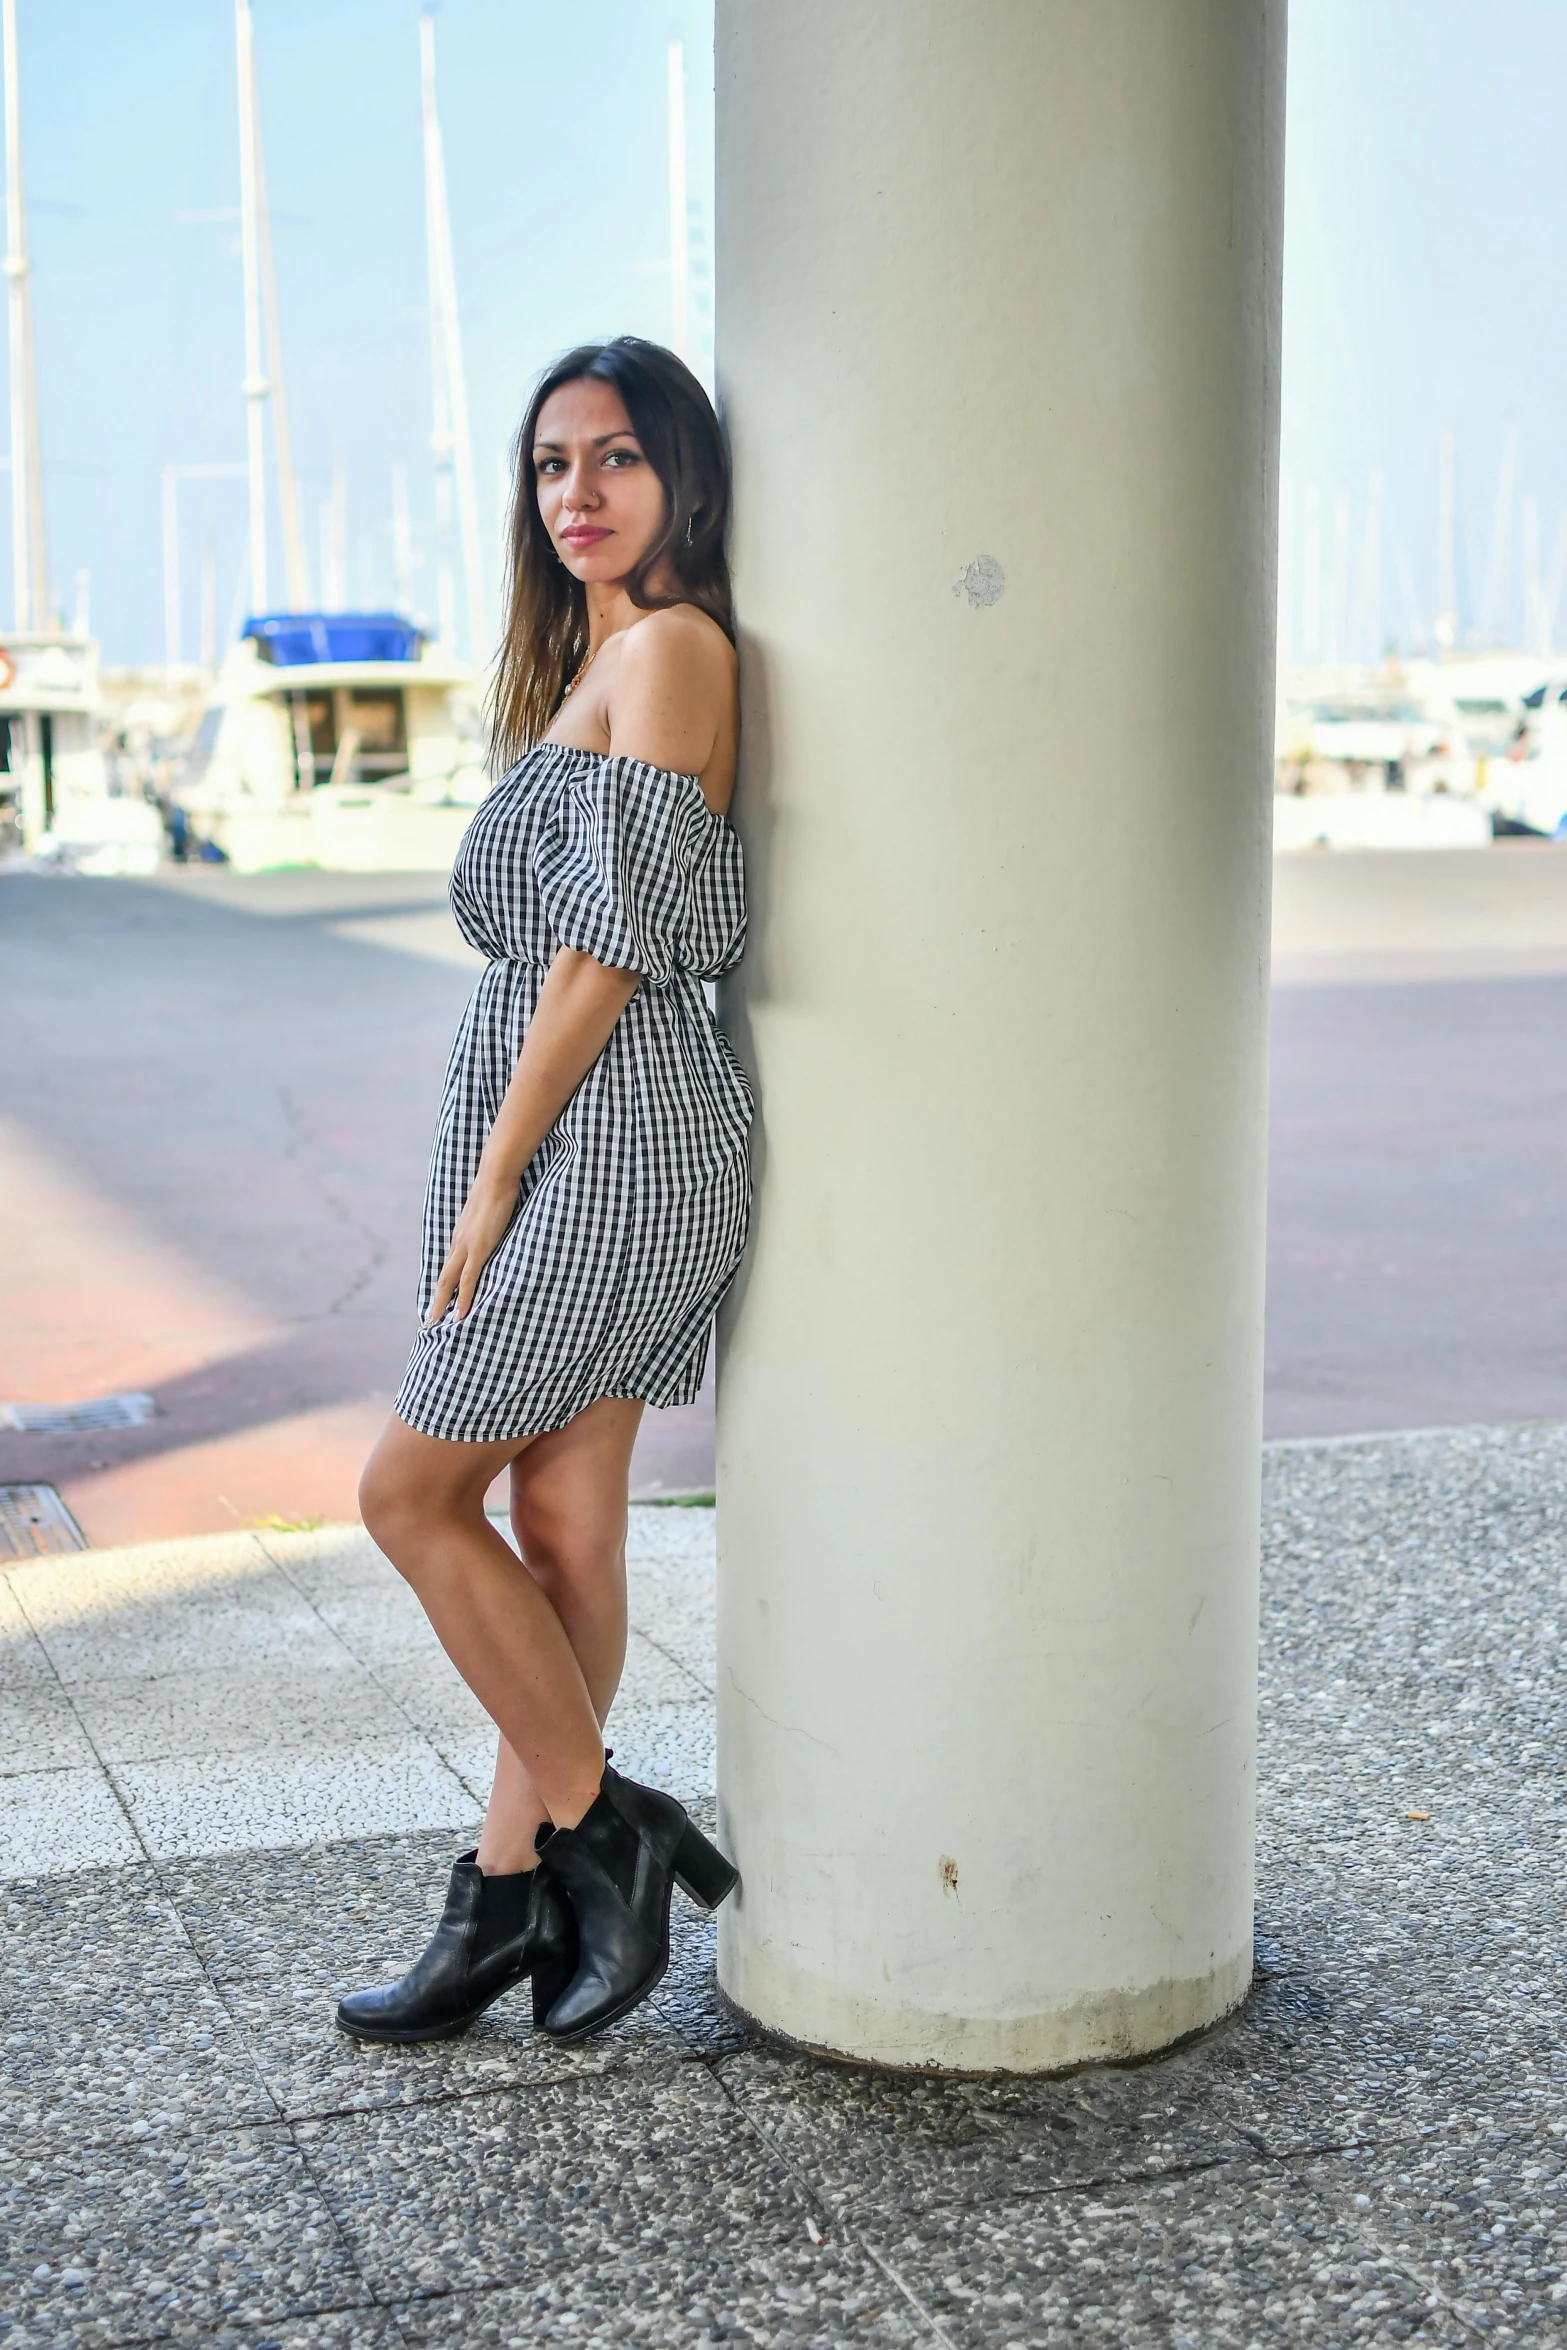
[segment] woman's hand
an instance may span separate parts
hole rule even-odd
[[[498,1179],[481,1166],[453,1231],[450,1247],[436,1284],[425,1326],[437,1324],[456,1297],[458,1319],[466,1318],[483,1271],[507,1230],[518,1207],[518,1183]]]
[[[470,1192],[455,1227],[426,1318],[426,1328],[440,1321],[455,1297],[459,1320],[467,1316],[484,1268],[502,1241],[517,1211],[522,1177],[553,1125],[602,1050],[640,982],[636,973],[605,967],[584,952],[561,947],[545,976],[515,1069],[488,1136]]]

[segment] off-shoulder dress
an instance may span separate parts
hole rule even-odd
[[[599,1397],[640,1398],[658,1406],[692,1401],[700,1384],[713,1312],[739,1264],[748,1228],[750,1087],[713,1018],[703,985],[738,961],[746,935],[742,859],[736,833],[707,806],[697,780],[632,760],[540,743],[486,797],[461,841],[450,896],[463,936],[489,958],[452,1048],[430,1168],[423,1227],[419,1330],[395,1406],[409,1426],[444,1440],[497,1441],[558,1430]],[[564,945],[642,977],[605,1046],[522,1176],[516,1217],[485,1269],[468,1315],[422,1327],[432,1293],[551,961]]]

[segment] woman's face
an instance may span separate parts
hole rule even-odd
[[[664,488],[640,447],[619,394],[603,381],[586,377],[564,384],[549,396],[539,414],[532,455],[539,512],[565,568],[584,584],[619,582],[634,571],[664,527],[666,507]]]

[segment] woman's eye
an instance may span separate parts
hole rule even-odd
[[[549,474],[561,468],[563,463],[561,459],[553,457],[547,457],[536,460],[536,471],[541,476]]]
[[[604,461],[606,466],[616,466],[633,465],[640,462],[639,452],[621,449],[608,452]]]

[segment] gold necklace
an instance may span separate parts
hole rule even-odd
[[[562,700],[569,698],[581,682],[596,656],[596,649],[591,646],[571,679],[564,688]]]

